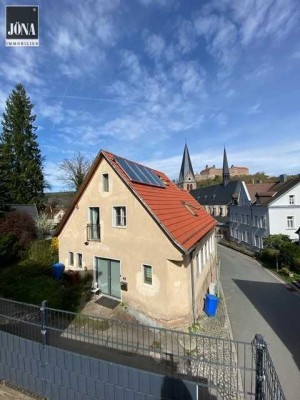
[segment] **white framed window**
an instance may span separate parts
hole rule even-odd
[[[287,229],[294,229],[295,224],[294,221],[294,216],[287,216]]]
[[[255,235],[254,240],[255,238],[255,246],[259,248],[260,248],[260,240],[258,239],[260,239],[258,235]]]
[[[258,227],[258,216],[255,216],[254,219],[254,226]]]
[[[246,218],[246,224],[249,225],[249,216],[247,213]]]
[[[69,252],[69,266],[74,266],[74,253],[73,252]]]
[[[266,218],[267,217],[263,216],[261,218],[261,226],[262,228],[266,228]]]
[[[100,211],[99,207],[89,207],[89,223],[87,227],[87,239],[90,240],[100,240]]]
[[[76,266],[80,268],[82,268],[83,265],[82,260],[82,255],[81,253],[77,253],[77,257]]]
[[[143,264],[144,283],[151,285],[152,285],[152,266]]]
[[[241,222],[244,223],[244,214],[242,214],[241,217]]]
[[[126,218],[126,207],[124,206],[115,206],[117,207],[113,207],[113,226],[116,227],[126,227],[127,223]]]
[[[109,192],[109,176],[106,172],[106,174],[102,174],[102,188],[103,192]]]
[[[289,203],[290,205],[294,205],[295,203],[295,195],[289,195]]]
[[[198,275],[201,274],[203,265],[202,261],[203,262],[201,254],[201,250],[198,254],[197,263]]]
[[[247,232],[247,243],[250,243],[250,234],[251,233]]]

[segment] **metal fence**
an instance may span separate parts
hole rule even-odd
[[[174,378],[187,380],[196,382],[205,389],[199,399],[229,399],[284,400],[285,398],[267,347],[261,336],[257,335],[252,343],[242,342],[154,327],[87,315],[63,311],[49,308],[44,301],[41,306],[31,305],[0,298],[0,329],[18,336],[40,342],[44,344],[128,366]]]

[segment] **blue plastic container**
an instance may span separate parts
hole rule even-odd
[[[62,263],[56,263],[52,265],[52,270],[53,278],[57,280],[63,279],[62,278],[63,274],[65,267],[66,266]]]
[[[209,294],[206,294],[205,302],[204,306],[204,310],[206,314],[210,317],[214,317],[216,314],[217,309],[219,301],[219,299],[217,296]]]

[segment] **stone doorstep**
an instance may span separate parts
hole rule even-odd
[[[26,400],[39,399],[43,399],[42,397],[32,394],[25,390],[15,386],[7,382],[3,381],[0,380],[0,400]]]

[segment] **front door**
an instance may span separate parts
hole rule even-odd
[[[96,261],[95,263],[96,271],[96,280],[102,293],[121,299],[120,276],[120,262],[115,260],[106,259],[98,257],[95,258]]]

